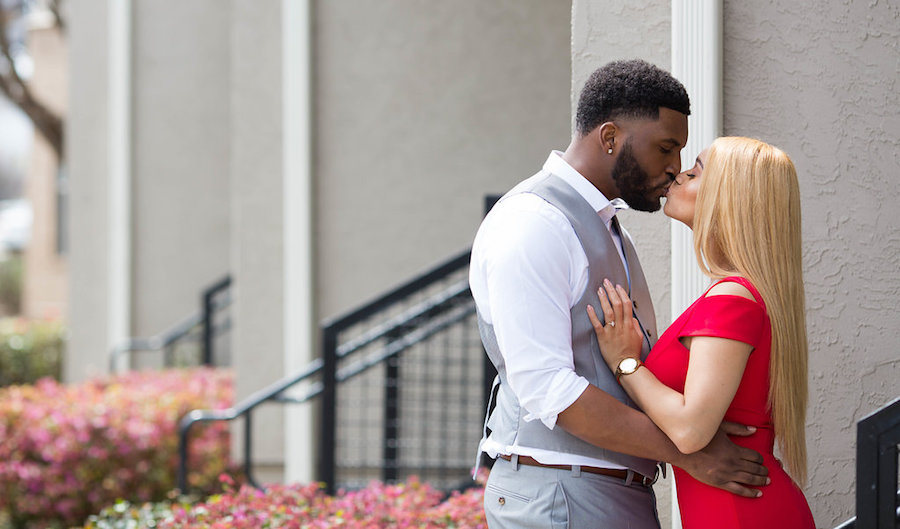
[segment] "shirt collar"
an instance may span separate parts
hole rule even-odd
[[[604,222],[608,225],[618,210],[628,208],[627,204],[619,197],[611,201],[604,196],[602,192],[562,158],[563,153],[559,151],[552,151],[543,167],[544,170],[557,176],[573,187],[591,206],[600,215]]]

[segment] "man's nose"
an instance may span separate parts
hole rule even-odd
[[[666,173],[669,175],[670,179],[674,179],[676,175],[680,173],[681,169],[680,154],[676,154],[672,159],[666,169]]]

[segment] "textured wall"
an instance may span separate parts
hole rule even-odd
[[[317,3],[315,49],[317,256],[318,309],[323,318],[344,311],[469,246],[482,216],[484,194],[501,193],[538,170],[552,148],[565,148],[569,141],[570,3],[539,0],[454,1],[392,0],[373,2],[330,0]]]
[[[631,2],[619,0],[604,2],[577,0],[573,3],[572,22],[572,90],[571,101],[573,117],[582,86],[589,75],[597,68],[613,60],[641,58],[666,69],[671,66],[671,9],[668,1],[658,0],[644,2],[639,6]],[[618,214],[623,224],[633,237],[652,295],[660,333],[670,322],[670,220],[660,213],[649,214],[629,211]],[[661,480],[656,486],[659,514],[663,527],[670,527],[671,497],[670,480]]]
[[[228,76],[230,44],[229,10],[212,0],[179,4],[138,0],[131,3],[130,102],[132,201],[130,293],[132,315],[130,335],[146,335],[159,332],[197,309],[199,290],[229,270],[229,175],[228,154],[229,103]],[[67,378],[75,380],[107,370],[109,306],[109,148],[109,15],[107,2],[86,0],[72,10],[70,42],[70,110],[67,127],[71,190],[70,319],[71,338],[66,363]]]
[[[198,309],[200,291],[229,271],[229,126],[230,9],[224,9],[219,0],[205,0],[182,3],[138,0],[133,3],[132,123],[133,137],[133,214],[132,333],[141,336],[159,332]]]
[[[237,398],[241,399],[287,375],[284,364],[284,265],[282,132],[283,128],[281,5],[277,0],[266,0],[264,10],[258,0],[233,0],[231,4],[231,66],[230,70],[231,110],[231,269],[234,278],[232,314],[234,325],[232,332],[233,365],[236,373],[235,387]],[[287,407],[263,406],[254,415],[253,461],[257,479],[264,481],[281,481],[284,446],[282,418]],[[243,425],[236,425],[232,446],[238,460],[243,459]],[[311,440],[307,437],[295,439],[292,449],[297,450]]]
[[[758,137],[782,147],[793,159],[799,171],[803,204],[804,259],[810,344],[810,404],[807,428],[811,480],[807,492],[818,526],[831,527],[850,516],[854,503],[855,449],[855,421],[900,395],[900,353],[895,339],[900,333],[900,218],[896,211],[900,190],[900,86],[900,6],[895,2],[816,2],[809,0],[776,3],[760,0],[725,1],[725,133]]]
[[[108,369],[107,344],[108,282],[108,187],[109,155],[107,142],[109,101],[108,78],[108,3],[100,0],[86,0],[70,13],[68,38],[70,67],[69,88],[70,105],[66,123],[67,152],[70,178],[70,250],[68,261],[70,273],[68,318],[69,334],[64,371],[67,380],[76,381],[94,374],[104,373]]]

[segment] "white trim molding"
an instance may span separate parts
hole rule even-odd
[[[282,0],[282,119],[283,201],[284,309],[284,369],[286,375],[298,372],[314,357],[313,257],[312,162],[311,128],[312,124],[311,89],[311,0]],[[312,413],[309,405],[285,405],[285,482],[311,482],[314,471]]]
[[[109,160],[108,201],[108,232],[107,352],[120,345],[130,334],[131,327],[132,233],[131,175],[132,165],[132,101],[131,86],[132,64],[132,0],[108,0],[108,87],[109,91],[108,114],[108,152]],[[121,371],[130,367],[127,355],[119,355],[114,370]]]
[[[722,133],[722,0],[672,0],[672,72],[685,86],[691,98],[692,113],[689,119],[689,139],[682,153],[682,168],[691,167],[698,153]],[[679,314],[699,295],[708,279],[700,272],[695,259],[692,234],[682,223],[672,220],[672,317]]]
[[[722,133],[722,106],[723,34],[722,0],[672,0],[672,74],[685,85],[691,100],[692,113],[689,117],[689,139],[682,153],[682,168],[693,166],[695,156]],[[671,313],[673,320],[688,307],[708,283],[708,279],[701,272],[696,262],[692,232],[680,222],[671,220]],[[672,492],[672,529],[681,529],[680,515],[673,485]]]

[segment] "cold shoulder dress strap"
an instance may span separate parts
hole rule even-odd
[[[740,277],[728,277],[714,283],[710,288],[722,282],[731,281],[747,287],[756,300],[751,300],[741,296],[731,295],[721,295],[707,296],[709,288],[696,305],[693,313],[679,333],[679,337],[696,336],[720,337],[740,341],[756,347],[763,338],[769,324],[764,304],[756,288],[747,279]]]

